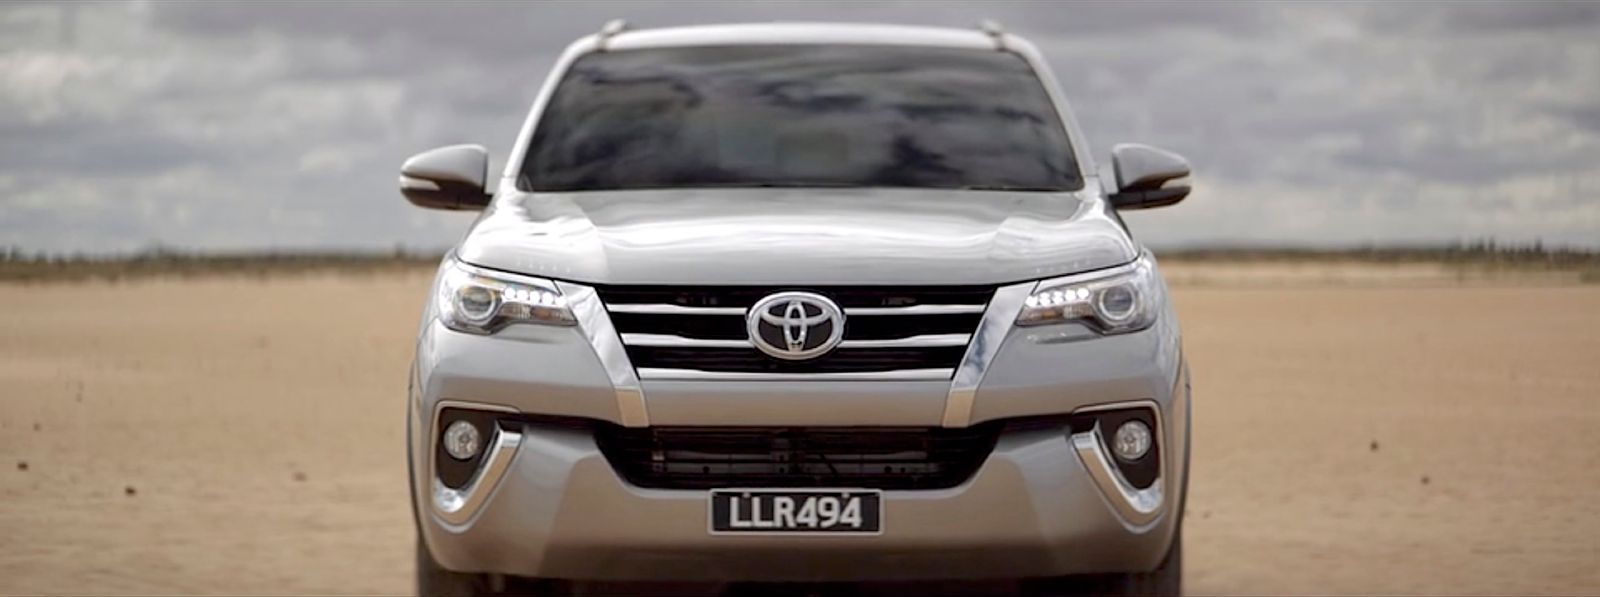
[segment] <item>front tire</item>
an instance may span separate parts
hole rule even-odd
[[[455,572],[444,568],[436,562],[419,534],[416,541],[416,585],[417,595],[427,597],[469,597],[494,594],[486,575]]]
[[[1175,533],[1172,544],[1161,565],[1154,570],[1148,572],[1088,577],[1085,589],[1085,593],[1101,595],[1148,596],[1182,596],[1182,543],[1181,527],[1179,532]]]
[[[1074,595],[1134,596],[1163,596],[1170,597],[1182,595],[1182,534],[1180,525],[1161,564],[1154,570],[1146,572],[1086,575],[1055,578],[1022,587],[1022,594],[1039,596]]]

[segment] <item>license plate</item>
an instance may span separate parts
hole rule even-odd
[[[882,532],[883,515],[881,493],[875,490],[798,490],[720,489],[711,491],[709,506],[710,530],[712,534],[878,534]]]

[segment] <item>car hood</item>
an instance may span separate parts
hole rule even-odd
[[[1135,258],[1138,250],[1102,202],[1084,193],[1055,193],[910,189],[676,189],[563,193],[502,193],[456,249],[461,260],[488,268],[593,284],[813,285],[842,284],[991,284],[1042,278],[1120,265]]]

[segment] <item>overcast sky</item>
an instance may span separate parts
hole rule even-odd
[[[535,92],[562,47],[614,17],[625,17],[636,27],[774,20],[857,21],[969,27],[988,16],[1037,43],[1053,66],[1100,161],[1114,143],[1138,140],[1186,154],[1195,166],[1197,191],[1183,204],[1130,217],[1137,236],[1157,248],[1212,243],[1335,244],[1445,242],[1482,237],[1600,247],[1600,3],[1334,4],[820,3],[585,4],[179,3],[118,2],[106,4],[0,4],[0,243],[30,250],[115,252],[154,246],[228,250],[263,248],[443,248],[461,236],[471,216],[413,209],[395,191],[397,165],[410,154],[446,143],[479,142],[505,157]]]

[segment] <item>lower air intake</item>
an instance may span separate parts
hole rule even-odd
[[[965,429],[841,427],[837,428],[692,428],[686,427],[628,428],[606,425],[596,431],[598,445],[617,472],[629,482],[639,487],[666,489],[752,488],[773,487],[805,488],[936,489],[953,487],[969,479],[992,451],[1001,430],[997,425],[983,425]]]

